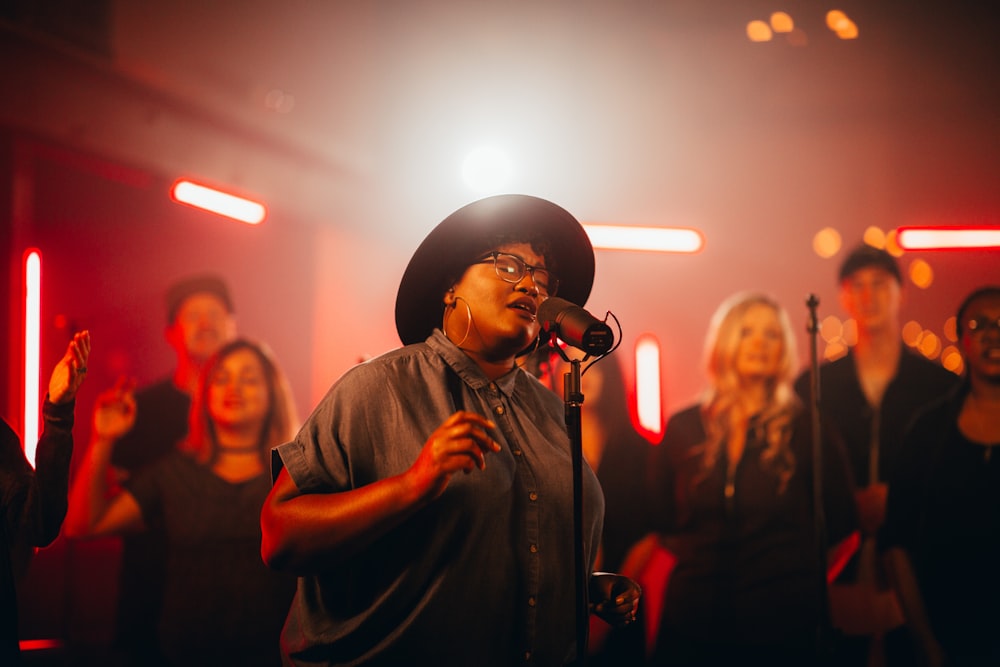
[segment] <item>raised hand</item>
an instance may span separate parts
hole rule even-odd
[[[130,431],[134,425],[136,416],[136,406],[134,394],[135,382],[123,377],[118,379],[114,387],[100,393],[96,400],[93,419],[93,434],[95,438],[108,441],[114,441]]]
[[[50,377],[48,389],[49,400],[53,403],[60,404],[72,401],[86,376],[87,366],[91,345],[89,330],[74,334],[72,339],[68,343],[66,352],[54,368]]]

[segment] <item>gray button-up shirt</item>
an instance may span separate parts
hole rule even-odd
[[[332,493],[358,488],[405,471],[412,465],[430,434],[458,408],[478,412],[498,424],[493,436],[503,449],[487,456],[486,470],[454,475],[442,496],[346,562],[301,579],[281,640],[287,663],[299,665],[415,664],[458,665],[562,664],[572,659],[575,648],[575,599],[571,452],[561,399],[520,368],[491,383],[474,362],[436,329],[425,343],[406,346],[350,369],[329,391],[293,441],[276,449],[282,462],[302,493]],[[603,514],[603,498],[595,475],[584,465],[584,547],[589,567],[594,563]]]

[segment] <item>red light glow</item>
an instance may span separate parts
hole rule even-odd
[[[584,227],[595,249],[629,250],[682,253],[697,253],[704,247],[704,240],[700,230],[684,228],[649,227],[614,225],[584,224]]]
[[[34,466],[36,449],[39,436],[39,390],[41,286],[41,257],[38,249],[30,249],[25,252],[24,267],[24,425],[24,443],[25,455],[30,464]]]
[[[642,334],[637,340],[635,350],[635,372],[637,417],[641,430],[651,436],[661,436],[663,423],[662,412],[662,400],[660,366],[660,347],[657,338],[650,334]]]
[[[171,196],[174,201],[253,225],[262,223],[267,216],[267,209],[263,204],[186,180],[181,179],[175,182],[171,190]]]
[[[29,640],[20,640],[19,644],[21,652],[35,651],[39,651],[62,648],[63,642],[57,639],[31,639]]]
[[[897,230],[897,244],[905,250],[985,249],[1000,248],[1000,226],[988,226],[942,227],[902,227]]]

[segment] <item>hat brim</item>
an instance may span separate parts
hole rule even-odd
[[[592,289],[595,266],[593,247],[582,225],[566,210],[547,200],[527,195],[498,195],[473,202],[455,211],[434,228],[415,251],[402,277],[396,298],[395,317],[397,332],[404,345],[424,341],[441,322],[443,315],[443,298],[450,281],[457,279],[467,267],[478,259],[477,253],[488,251],[491,240],[500,235],[515,236],[521,234],[537,236],[548,240],[550,260],[558,267],[559,296],[580,306],[584,305]]]

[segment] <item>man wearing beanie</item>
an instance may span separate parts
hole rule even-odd
[[[167,320],[164,336],[176,355],[176,365],[171,375],[135,392],[131,381],[121,379],[112,389],[123,408],[134,416],[133,427],[116,438],[110,463],[121,480],[170,452],[187,435],[190,404],[202,367],[221,346],[235,337],[236,331],[232,300],[227,285],[220,277],[210,274],[185,277],[172,284],[166,292],[165,301]],[[156,641],[166,563],[165,536],[161,526],[149,526],[143,533],[125,536],[123,540],[115,634],[115,649],[125,665],[151,665],[159,660]]]
[[[902,341],[899,313],[903,297],[901,272],[894,258],[886,251],[862,243],[847,255],[839,270],[839,294],[842,307],[857,325],[857,342],[844,357],[820,366],[820,406],[823,422],[843,437],[857,489],[857,504],[863,532],[862,545],[830,590],[832,623],[839,632],[836,665],[886,664],[890,667],[914,664],[912,650],[899,607],[877,562],[875,536],[884,520],[888,481],[899,457],[904,433],[920,407],[947,393],[960,379],[936,363],[910,351]],[[810,383],[808,370],[799,377],[795,387],[804,400],[810,401]]]

